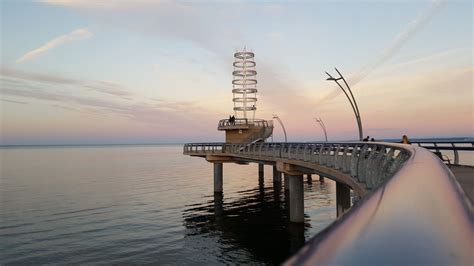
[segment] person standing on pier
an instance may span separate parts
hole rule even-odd
[[[402,139],[401,143],[404,144],[411,144],[411,143],[408,138],[407,135],[403,135],[402,138]]]

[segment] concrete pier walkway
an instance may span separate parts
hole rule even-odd
[[[459,183],[463,189],[471,203],[474,205],[474,167],[472,166],[463,166],[458,165],[454,166],[451,166],[450,169],[453,173],[456,179]]]

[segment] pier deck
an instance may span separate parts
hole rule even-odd
[[[455,166],[451,166],[450,169],[453,173],[456,179],[459,183],[466,194],[466,195],[472,204],[474,205],[474,167],[470,166],[461,166],[457,165]]]

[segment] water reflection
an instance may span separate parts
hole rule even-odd
[[[247,264],[276,263],[280,262],[307,239],[332,222],[335,216],[335,200],[333,183],[329,182],[322,187],[315,180],[310,187],[305,181],[305,200],[306,226],[293,228],[289,226],[283,184],[274,186],[271,169],[259,185],[256,167],[225,164],[224,196],[214,198],[212,191],[212,167],[203,160],[182,155],[182,145],[132,146],[122,146],[16,148],[0,149],[1,178],[0,193],[0,264],[47,264],[53,261],[59,264],[175,264],[186,265]]]
[[[273,264],[281,263],[301,248],[305,242],[305,235],[311,228],[310,217],[306,215],[304,224],[289,223],[288,196],[288,191],[282,190],[282,183],[272,183],[272,187],[265,187],[263,178],[259,178],[259,185],[255,189],[239,191],[227,199],[221,192],[207,197],[206,201],[200,204],[194,204],[186,207],[183,213],[185,230],[187,241],[192,242],[194,237],[200,243],[202,237],[209,238],[209,242],[218,235],[219,247],[223,262],[236,262],[236,258],[233,253],[240,251],[237,259],[239,263],[250,263],[261,262]],[[305,185],[305,197],[313,198],[315,194],[325,197],[331,192],[321,184],[316,180],[314,185],[309,179]]]

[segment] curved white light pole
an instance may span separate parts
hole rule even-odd
[[[281,120],[276,114],[272,114],[274,120],[275,118],[278,121],[282,128],[284,133],[285,138],[285,142],[287,142],[287,135],[286,130],[284,126],[282,121]]]
[[[328,142],[327,133],[325,125],[322,119],[320,118],[316,118],[315,117],[316,123],[317,121],[323,130],[326,142]]]
[[[358,123],[359,137],[360,141],[364,140],[363,139],[363,132],[361,119],[359,110],[356,101],[352,92],[348,84],[340,72],[335,68],[336,72],[339,74],[339,78],[336,78],[332,77],[327,71],[326,74],[330,77],[326,80],[331,80],[336,82],[336,83],[341,89],[344,93],[348,99],[350,103],[356,117],[357,125]],[[340,80],[342,79],[344,83],[347,88],[345,89],[341,86],[338,80]],[[346,90],[346,89],[350,92],[350,97]]]

